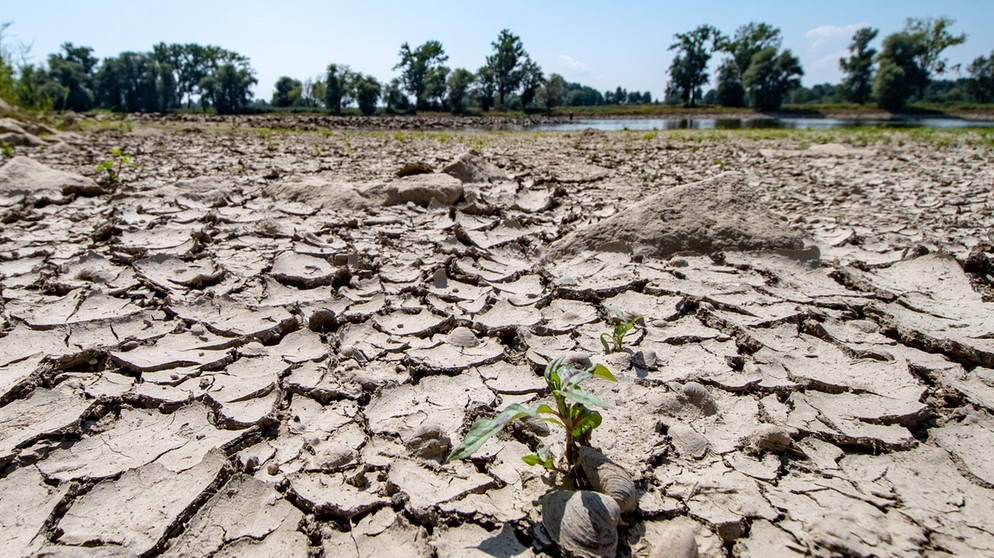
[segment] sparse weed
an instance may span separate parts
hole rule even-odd
[[[11,158],[14,156],[14,150],[10,143],[4,141],[0,146],[0,152],[4,157]]]
[[[134,160],[132,156],[117,148],[111,148],[108,152],[112,158],[103,161],[97,165],[96,170],[98,174],[104,174],[103,180],[107,183],[112,184],[116,184],[121,182],[121,173],[125,168],[136,169],[140,172],[143,168]]]
[[[618,381],[604,365],[591,363],[587,368],[581,368],[571,362],[565,362],[563,357],[559,357],[546,365],[544,376],[556,407],[541,402],[527,408],[517,403],[508,406],[493,419],[479,419],[471,426],[463,442],[451,452],[447,460],[468,458],[490,438],[498,433],[510,422],[528,417],[537,417],[548,423],[558,425],[565,430],[565,470],[560,470],[556,465],[556,460],[548,444],[533,453],[522,457],[528,465],[542,465],[546,470],[563,472],[568,478],[573,476],[577,445],[587,445],[593,430],[602,423],[602,415],[591,407],[609,408],[609,404],[583,390],[579,385],[586,379],[595,377],[614,382]]]
[[[600,339],[606,353],[608,354],[622,351],[624,347],[624,339],[626,335],[636,327],[637,322],[642,322],[644,328],[644,318],[641,314],[629,319],[625,313],[619,309],[609,305],[604,305],[615,317],[616,323],[612,331],[601,334]]]

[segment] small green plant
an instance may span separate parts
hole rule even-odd
[[[606,353],[610,353],[619,352],[623,350],[624,337],[636,327],[637,322],[642,322],[644,327],[644,318],[641,314],[629,319],[625,313],[619,309],[609,305],[604,305],[615,317],[616,323],[612,331],[601,334],[600,339]]]
[[[0,151],[4,157],[11,158],[14,156],[14,150],[10,143],[4,141],[0,146]]]
[[[106,181],[110,183],[116,183],[120,182],[120,174],[125,167],[133,169],[140,169],[141,168],[130,155],[117,148],[111,148],[108,152],[112,157],[99,163],[96,168],[97,173],[104,173]]]
[[[566,466],[564,473],[570,478],[573,474],[577,444],[587,445],[593,430],[602,423],[602,415],[591,407],[609,408],[609,404],[583,390],[579,385],[586,379],[595,377],[614,382],[618,381],[603,364],[592,364],[586,368],[581,368],[572,363],[563,362],[565,357],[559,357],[546,365],[544,376],[556,407],[541,402],[527,408],[517,402],[507,407],[493,419],[479,419],[471,426],[463,442],[451,452],[447,460],[467,458],[512,421],[528,417],[538,417],[545,422],[562,427],[565,431],[565,446],[564,455]],[[541,465],[548,470],[557,471],[556,461],[548,444],[522,458],[528,465]]]

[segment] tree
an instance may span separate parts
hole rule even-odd
[[[994,101],[994,51],[992,51],[988,57],[981,56],[973,60],[968,67],[967,71],[970,76],[965,85],[967,92],[973,100],[983,103],[988,103]]]
[[[110,109],[123,112],[153,112],[158,110],[157,104],[158,92],[154,68],[154,60],[145,53],[123,52],[118,56],[105,59],[97,72],[95,79],[99,104]]]
[[[390,112],[397,111],[406,111],[410,108],[410,103],[403,91],[400,78],[393,78],[383,89],[383,97],[386,105],[386,109]]]
[[[469,90],[475,78],[473,73],[463,68],[457,68],[450,73],[447,80],[447,86],[448,94],[446,101],[450,111],[455,114],[460,114],[464,112],[466,108],[466,103]]]
[[[542,70],[531,58],[526,56],[521,68],[520,98],[523,109],[527,108],[535,99],[545,80]]]
[[[77,47],[68,42],[61,45],[63,53],[50,55],[48,61],[50,77],[61,86],[61,92],[54,106],[55,110],[73,110],[82,112],[94,108],[96,99],[93,89],[93,81],[96,67],[99,60],[92,56],[93,49],[89,47]]]
[[[679,54],[674,59],[670,67],[670,82],[667,88],[677,93],[687,106],[695,106],[697,99],[697,91],[710,80],[707,71],[707,65],[716,46],[724,39],[717,29],[709,25],[702,25],[687,33],[679,33],[674,35],[675,41],[667,50],[678,50]]]
[[[317,76],[316,78],[304,80],[301,86],[301,91],[299,105],[306,107],[319,107],[324,105],[326,86],[323,76]]]
[[[491,43],[495,53],[486,58],[486,64],[492,72],[500,107],[505,104],[506,96],[518,88],[523,77],[520,66],[527,57],[520,38],[513,34],[507,29],[503,29],[500,33],[496,42]]]
[[[253,72],[247,68],[237,66],[231,63],[224,63],[210,75],[203,79],[198,86],[209,100],[218,114],[233,114],[239,112],[247,106],[252,96],[250,87],[258,82]]]
[[[491,108],[496,88],[496,81],[493,69],[489,65],[485,65],[478,70],[476,74],[476,86],[473,91],[473,95],[479,100],[483,111],[487,111]]]
[[[904,108],[907,99],[911,93],[905,70],[891,59],[886,57],[880,59],[879,67],[874,78],[873,94],[881,108],[891,111],[898,111]]]
[[[352,95],[355,99],[362,114],[368,116],[374,114],[376,110],[376,106],[381,94],[381,84],[373,76],[356,73],[351,81]]]
[[[714,49],[729,54],[730,58],[725,59],[719,67],[717,92],[719,103],[724,106],[735,107],[745,106],[745,95],[746,89],[743,85],[744,76],[757,52],[769,48],[779,49],[782,42],[780,30],[765,23],[752,22],[738,28],[733,38],[722,37]]]
[[[434,67],[442,65],[448,58],[440,42],[432,40],[421,45],[412,51],[407,43],[402,44],[400,52],[401,61],[395,66],[393,70],[402,69],[401,82],[405,90],[415,98],[415,110],[423,108],[425,99],[426,79],[430,70]]]
[[[947,60],[940,55],[946,48],[964,43],[967,38],[966,34],[952,35],[948,30],[956,21],[946,17],[934,18],[909,18],[906,23],[905,30],[919,45],[918,52],[915,57],[919,68],[924,72],[924,79],[918,85],[918,98],[923,99],[925,89],[934,75],[941,75],[945,73]]]
[[[3,39],[4,33],[13,22],[5,22],[0,25],[0,99],[11,103],[15,102],[15,98],[17,86],[14,79],[14,71],[9,50]]]
[[[920,37],[903,31],[889,35],[883,40],[881,52],[877,55],[878,69],[873,84],[873,95],[882,108],[893,111],[903,109],[908,98],[916,91],[924,91],[928,83],[927,73],[919,64],[921,53],[925,46]]]
[[[871,27],[865,27],[856,31],[849,46],[850,57],[839,60],[840,68],[845,74],[842,84],[843,95],[852,102],[864,105],[871,97],[873,82],[873,60],[877,53],[876,49],[870,48],[868,44],[877,37],[879,30]]]
[[[789,49],[779,53],[775,47],[768,47],[756,53],[750,63],[748,71],[743,75],[742,84],[746,87],[755,108],[761,111],[774,111],[779,109],[788,92],[800,85],[799,76],[804,75],[799,60],[794,56]]]
[[[296,105],[300,103],[303,87],[301,81],[285,76],[281,76],[277,81],[275,85],[275,90],[271,102],[274,107],[288,107]]]
[[[343,105],[348,104],[349,86],[350,82],[353,78],[353,73],[347,65],[330,64],[327,68],[325,82],[324,99],[325,105],[334,114],[340,114]]]
[[[425,84],[425,97],[427,102],[431,104],[437,104],[438,107],[444,110],[447,90],[447,79],[451,69],[441,64],[430,69],[426,75]]]
[[[546,80],[544,86],[540,92],[540,96],[548,111],[552,111],[554,107],[561,105],[567,85],[564,78],[559,73],[552,73]]]

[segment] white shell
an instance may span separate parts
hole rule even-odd
[[[633,511],[637,504],[637,491],[634,481],[625,469],[596,450],[581,446],[578,450],[578,460],[587,478],[595,490],[612,497],[617,503],[622,513],[627,513]]]
[[[559,546],[565,556],[580,558],[614,557],[617,551],[618,537],[617,527],[620,521],[621,511],[614,499],[601,493],[590,491],[561,491],[557,490],[541,497],[543,525],[550,536]]]
[[[451,331],[446,338],[447,343],[454,346],[465,348],[472,348],[480,345],[480,341],[473,332],[472,330],[463,326],[459,326]]]

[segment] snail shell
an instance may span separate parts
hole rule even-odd
[[[450,345],[463,348],[472,348],[477,346],[481,343],[471,329],[461,326],[456,328],[449,333],[446,340]]]
[[[766,423],[762,423],[749,435],[745,438],[746,448],[755,453],[760,453],[768,451],[775,453],[781,453],[790,448],[793,442],[789,431],[784,427]]]
[[[550,536],[559,546],[565,556],[579,558],[614,557],[617,551],[618,537],[617,527],[620,520],[621,512],[616,502],[610,497],[600,493],[591,491],[565,491],[557,490],[543,496],[541,500],[542,506],[543,525]]]
[[[587,478],[595,490],[611,497],[616,501],[622,513],[627,513],[633,511],[637,504],[637,493],[634,481],[625,469],[596,450],[588,447],[580,446],[578,450],[578,460]]]
[[[710,415],[715,413],[717,409],[714,399],[706,387],[697,382],[691,381],[686,383],[682,387],[682,391],[685,397],[693,404],[698,407],[706,414]]]

